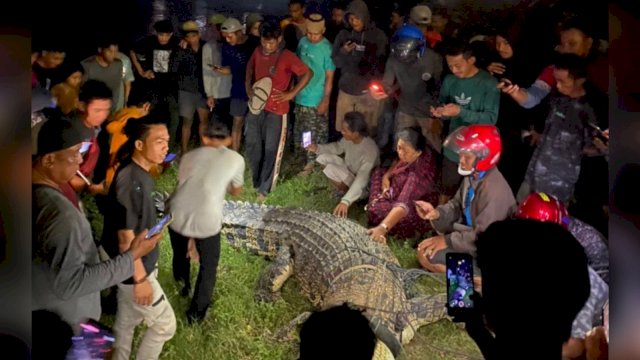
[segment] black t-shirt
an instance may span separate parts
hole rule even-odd
[[[37,62],[32,65],[32,70],[35,75],[38,82],[41,87],[47,90],[51,90],[52,87],[57,84],[67,79],[60,79],[60,72],[59,68],[47,69],[41,67]]]
[[[136,235],[145,229],[149,229],[157,223],[157,215],[152,196],[152,192],[154,188],[154,182],[150,174],[133,161],[118,170],[110,187],[107,199],[107,211],[104,217],[103,235],[101,241],[103,247],[107,253],[112,258],[120,254],[117,234],[118,230],[133,230]],[[159,257],[159,245],[154,250],[142,258],[145,270],[149,275],[154,269]],[[131,278],[123,282],[129,284],[133,283]]]
[[[155,77],[152,81],[153,85],[150,87],[158,91],[172,91],[177,88],[176,75],[171,73],[171,68],[170,61],[172,52],[176,51],[179,47],[179,41],[177,37],[172,36],[169,42],[165,45],[161,45],[158,41],[157,36],[153,35],[142,39],[134,46],[134,51],[138,60],[145,71],[150,70],[154,71]]]

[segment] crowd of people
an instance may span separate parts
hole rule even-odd
[[[164,210],[173,217],[169,230],[173,252],[173,275],[183,297],[192,295],[190,259],[201,263],[186,318],[191,325],[205,321],[216,284],[224,195],[241,193],[247,167],[260,204],[266,200],[274,187],[285,147],[291,148],[282,159],[298,166],[300,178],[320,170],[335,189],[333,215],[348,218],[353,207],[365,207],[371,242],[418,240],[415,257],[423,270],[444,274],[447,253],[466,253],[474,257],[474,284],[482,297],[474,317],[461,320],[487,359],[498,359],[529,348],[539,358],[581,358],[595,347],[589,337],[603,322],[602,310],[608,305],[608,136],[606,43],[599,39],[588,19],[572,13],[559,14],[552,39],[537,49],[519,13],[477,27],[456,23],[446,9],[426,4],[394,5],[388,28],[378,28],[365,1],[332,2],[330,14],[306,5],[303,0],[289,0],[289,15],[282,20],[253,12],[241,18],[212,14],[204,28],[193,19],[175,26],[167,19],[153,24],[154,33],[138,41],[127,54],[120,51],[118,40],[106,35],[96,41],[96,53],[77,63],[67,56],[69,51],[54,40],[32,51],[33,237],[33,311],[52,311],[77,332],[85,319],[101,320],[100,291],[111,288],[117,302],[113,359],[130,358],[135,328],[143,322],[148,326],[136,352],[139,359],[158,359],[166,342],[176,333],[176,315],[158,280],[158,234],[147,238],[147,231],[159,221],[154,186],[174,155],[179,168],[178,183]],[[101,235],[92,230],[81,200],[82,196],[93,196],[105,222]],[[315,359],[321,352],[308,345],[301,349],[301,359]],[[546,324],[546,337],[539,337],[537,326],[521,328],[520,321]],[[505,273],[518,272],[521,284],[514,288]],[[351,319],[348,309],[337,309],[334,318]],[[559,308],[562,317],[549,316],[548,308]],[[382,352],[373,338],[362,342]],[[526,319],[509,317],[512,312],[527,313]],[[316,319],[307,329],[326,324]]]

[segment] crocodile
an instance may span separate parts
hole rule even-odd
[[[264,256],[272,260],[261,276],[256,289],[256,298],[262,301],[273,301],[279,298],[282,286],[291,276],[295,276],[302,291],[316,308],[325,309],[345,303],[351,307],[362,310],[379,339],[397,356],[402,352],[403,345],[409,343],[418,328],[446,317],[446,294],[410,296],[408,280],[412,269],[403,269],[387,245],[371,241],[364,227],[352,220],[336,217],[330,214],[311,210],[296,209],[242,202],[224,201],[222,233],[233,248],[243,249],[251,253]]]

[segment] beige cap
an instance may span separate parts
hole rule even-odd
[[[198,24],[194,21],[191,20],[184,22],[182,26],[182,30],[185,32],[199,32],[199,29],[200,31]]]
[[[220,27],[221,32],[231,33],[243,30],[243,27],[239,20],[235,18],[228,18],[222,23],[221,28]]]
[[[424,5],[417,5],[411,9],[410,14],[410,19],[414,24],[421,25],[427,25],[431,23],[432,17],[432,11],[428,6]]]
[[[314,34],[322,34],[325,30],[325,21],[321,14],[315,13],[311,14],[310,14],[306,20],[306,28],[307,32]]]

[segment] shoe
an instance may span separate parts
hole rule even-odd
[[[183,297],[188,297],[190,294],[190,285],[186,284],[187,285],[184,285],[180,292],[180,295]]]
[[[202,311],[199,311],[191,310],[191,307],[186,313],[186,317],[188,325],[200,324],[203,322],[206,316],[206,310]]]

